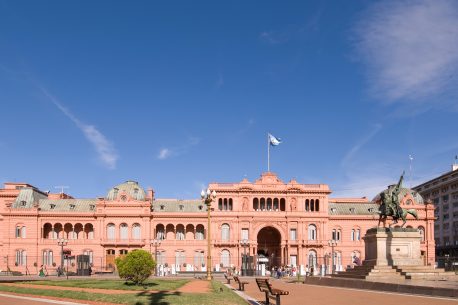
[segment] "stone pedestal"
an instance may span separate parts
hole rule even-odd
[[[420,244],[421,238],[420,232],[416,229],[410,228],[373,228],[368,230],[364,238],[365,244],[365,259],[363,263],[364,265],[373,266],[423,266],[423,261],[421,258]]]

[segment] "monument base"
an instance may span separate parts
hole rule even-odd
[[[365,259],[363,263],[364,265],[373,266],[423,266],[424,263],[421,257],[420,245],[421,235],[417,229],[411,228],[382,228],[378,227],[369,229],[363,238],[365,242]]]

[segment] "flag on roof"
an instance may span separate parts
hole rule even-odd
[[[269,141],[272,146],[279,146],[277,145],[281,144],[281,139],[276,137],[269,133],[268,135],[269,137]]]

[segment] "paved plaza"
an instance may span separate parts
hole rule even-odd
[[[316,305],[367,305],[372,304],[395,305],[401,304],[406,305],[458,305],[458,300],[443,298],[404,294],[353,289],[310,285],[299,283],[289,283],[284,280],[269,279],[275,289],[276,288],[289,291],[289,295],[281,296],[281,304],[286,305],[311,304]],[[246,278],[249,284],[245,286],[245,295],[249,296],[257,301],[264,302],[264,293],[259,291],[254,278]],[[231,287],[235,289],[239,289],[237,284],[231,282]],[[412,289],[416,289],[413,285]]]

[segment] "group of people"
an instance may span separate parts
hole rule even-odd
[[[271,272],[271,276],[276,278],[278,279],[284,277],[296,276],[298,271],[296,266],[280,266],[282,267],[273,266]],[[307,264],[306,270],[308,270],[308,266]]]

